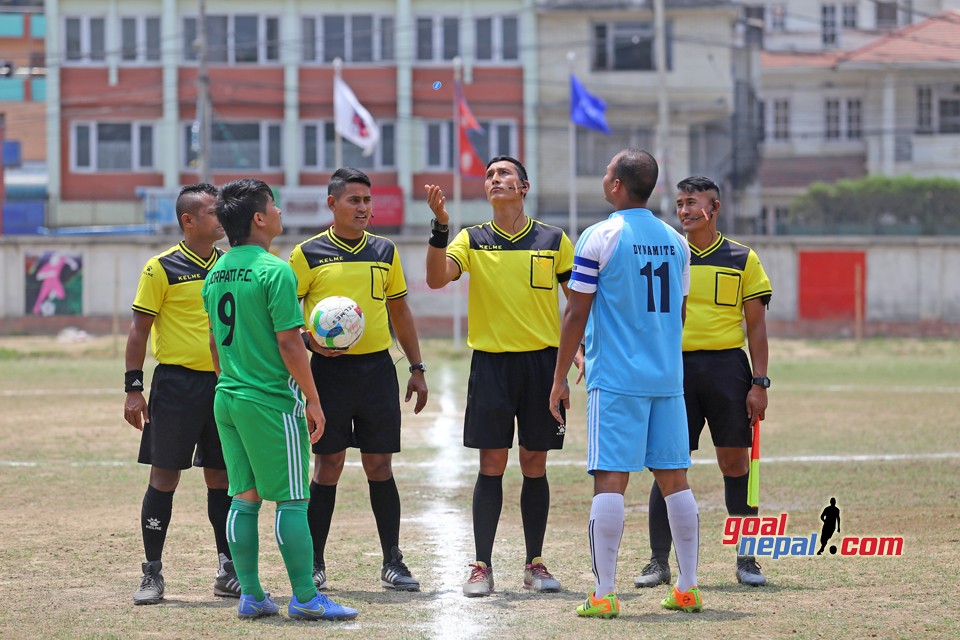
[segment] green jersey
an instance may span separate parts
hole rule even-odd
[[[258,246],[245,245],[232,248],[221,258],[207,276],[202,289],[203,303],[208,315],[219,358],[221,372],[216,391],[229,393],[237,398],[264,405],[299,416],[304,416],[304,406],[299,386],[290,375],[280,354],[276,333],[301,326],[303,319],[297,296],[297,279],[291,267],[284,261]]]

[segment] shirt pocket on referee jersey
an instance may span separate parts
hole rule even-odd
[[[555,276],[555,263],[554,256],[550,255],[537,255],[535,254],[531,256],[530,284],[532,288],[541,289],[552,290],[554,286]]]
[[[717,272],[715,284],[715,304],[719,306],[737,306],[740,296],[741,275],[737,273]]]

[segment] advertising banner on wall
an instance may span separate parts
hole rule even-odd
[[[54,251],[25,253],[25,311],[27,315],[43,316],[66,315],[82,315],[83,276],[82,272],[83,254]]]

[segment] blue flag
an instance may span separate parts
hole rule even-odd
[[[571,119],[575,124],[608,134],[608,136],[611,132],[607,123],[605,113],[607,104],[599,97],[589,93],[572,73],[570,79],[571,111]]]

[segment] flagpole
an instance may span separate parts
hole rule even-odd
[[[656,158],[660,168],[659,181],[661,186],[659,215],[666,220],[670,212],[671,194],[673,187],[670,174],[670,112],[667,79],[665,9],[663,0],[653,0],[652,5],[654,15],[655,37],[655,55],[658,84],[657,94],[658,102],[658,118],[656,144]]]
[[[577,185],[576,180],[576,125],[573,121],[572,114],[568,119],[568,172],[569,200],[568,207],[569,211],[568,236],[572,242],[576,243],[578,235]],[[567,56],[569,74],[573,75],[576,55],[574,51],[568,51]]]
[[[334,129],[335,135],[335,147],[334,145],[335,156],[334,169],[338,169],[342,167],[342,138],[335,123]],[[333,60],[334,76],[334,88],[337,84],[337,80],[341,80],[343,60],[338,56]],[[334,119],[336,122],[336,107],[334,104]],[[334,89],[334,102],[336,102],[336,89]]]
[[[462,197],[460,131],[462,125],[460,121],[460,108],[458,94],[458,90],[461,86],[462,68],[462,59],[458,56],[453,58],[454,84],[453,114],[454,128],[453,153],[454,151],[453,174],[454,209],[450,235],[455,237],[461,227],[461,219]],[[461,347],[462,332],[461,328],[463,311],[462,307],[460,279],[454,281],[453,296],[453,345],[455,350],[459,351]]]

